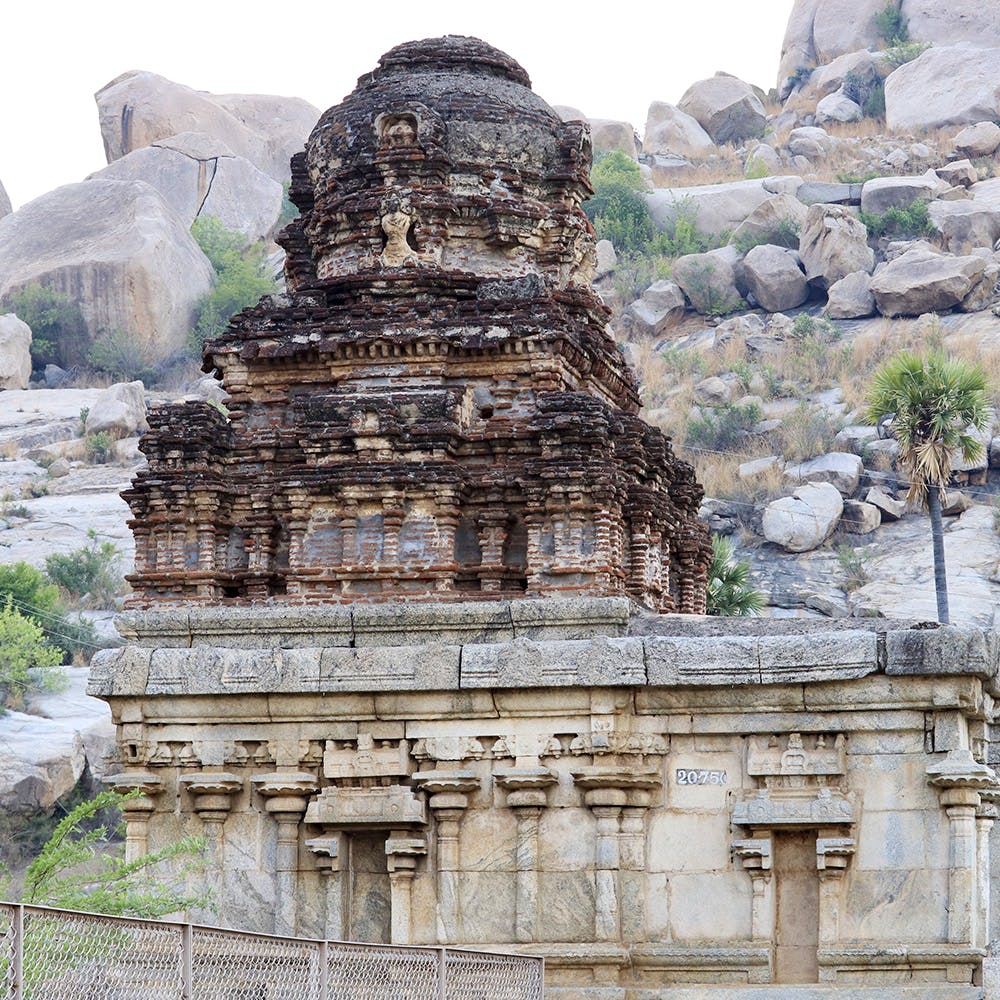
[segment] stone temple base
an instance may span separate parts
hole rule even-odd
[[[143,792],[128,803],[128,850],[132,856],[188,833],[207,837],[215,912],[193,916],[258,931],[416,944],[455,943],[545,954],[550,996],[567,1000],[885,997],[969,999],[982,996],[983,960],[996,933],[991,841],[998,782],[989,765],[999,651],[995,635],[978,630],[860,621],[818,626],[798,621],[728,621],[648,615],[621,598],[407,606],[209,608],[127,613],[118,623],[129,644],[94,658],[91,692],[112,704],[123,768],[115,784]]]

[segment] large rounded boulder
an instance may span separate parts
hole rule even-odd
[[[812,550],[820,545],[834,532],[843,512],[843,501],[840,491],[830,483],[813,483],[798,487],[791,496],[778,499],[768,504],[763,513],[762,526],[765,539],[792,552],[803,552]]]
[[[103,333],[124,332],[155,359],[163,357],[183,347],[193,322],[197,303],[211,290],[214,280],[213,268],[183,223],[152,186],[143,182],[96,179],[57,188],[0,220],[0,301],[17,289],[37,283],[63,294],[78,304],[92,339]],[[70,356],[63,359],[73,363],[83,358]]]
[[[743,81],[728,74],[720,73],[713,77],[697,82],[688,88],[678,104],[679,110],[695,119],[716,144],[740,142],[747,139],[762,136],[767,123],[766,111],[751,87]]]
[[[139,149],[183,132],[203,132],[222,142],[234,153],[250,161],[260,170],[279,181],[288,180],[290,157],[302,148],[320,114],[320,110],[302,99],[269,95],[211,94],[193,89],[147,71],[130,71],[112,80],[95,94],[107,159],[109,163]]]

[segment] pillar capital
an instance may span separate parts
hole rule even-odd
[[[242,779],[228,772],[199,772],[182,775],[179,782],[193,795],[193,808],[205,819],[216,818],[222,820],[231,807],[232,796],[242,790],[243,784]]]
[[[107,778],[105,783],[111,786],[114,790],[124,794],[139,792],[140,794],[122,804],[122,811],[126,813],[133,812],[152,812],[155,806],[152,798],[162,792],[164,783],[161,777],[149,772],[126,772]]]
[[[542,766],[505,769],[494,774],[497,784],[507,792],[507,805],[514,809],[527,808],[539,810],[548,804],[547,791],[550,786],[557,783],[559,777],[550,769]]]
[[[311,774],[299,772],[277,772],[254,776],[251,780],[255,788],[266,799],[265,808],[270,813],[302,813],[306,810],[309,799],[318,788],[317,779]]]

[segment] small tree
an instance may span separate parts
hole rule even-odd
[[[765,603],[764,596],[751,585],[749,563],[735,559],[733,543],[720,536],[712,535],[712,559],[708,570],[707,614],[718,616],[754,616],[760,613]]]
[[[194,867],[201,866],[205,842],[203,838],[185,837],[160,850],[126,862],[117,844],[115,854],[106,852],[117,829],[100,821],[99,815],[109,810],[121,810],[122,804],[142,794],[137,791],[125,795],[109,789],[71,810],[57,826],[51,837],[26,871],[22,902],[97,913],[153,919],[206,904],[206,898],[185,893],[183,878]]]
[[[58,688],[65,678],[60,667],[63,657],[62,651],[47,642],[42,629],[34,622],[17,611],[8,597],[0,612],[0,713],[6,707],[17,704],[28,689],[52,690]]]
[[[924,356],[902,351],[875,372],[868,393],[868,417],[873,424],[890,417],[892,432],[899,442],[899,462],[909,476],[909,500],[925,504],[930,514],[938,620],[949,624],[949,614],[942,518],[942,494],[951,476],[953,454],[960,453],[964,461],[973,461],[982,455],[982,443],[969,430],[984,431],[987,422],[986,377],[982,366],[947,357],[942,351],[934,351]]]

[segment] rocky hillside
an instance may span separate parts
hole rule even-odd
[[[673,103],[654,93],[641,136],[628,121],[590,120],[595,153],[593,219],[599,238],[596,281],[612,313],[612,327],[643,388],[647,418],[665,428],[706,485],[703,514],[715,531],[734,539],[773,615],[934,617],[928,518],[904,503],[908,484],[896,466],[898,446],[863,419],[866,384],[876,367],[902,347],[937,346],[985,365],[1000,404],[1000,253],[1000,91],[996,91],[998,15],[989,5],[937,0],[797,0],[788,26],[776,88],[766,91],[724,73],[695,82]],[[143,460],[137,446],[149,404],[190,395],[225,402],[197,370],[191,332],[212,309],[224,316],[244,303],[229,288],[271,290],[283,254],[272,241],[287,214],[287,159],[304,141],[319,112],[296,98],[206,94],[143,71],[118,76],[95,96],[109,166],[13,211],[0,185],[0,543],[2,560],[44,567],[46,555],[80,550],[91,528],[118,548],[126,572],[132,549],[120,492]],[[108,768],[107,710],[85,699],[79,670],[67,696],[32,702],[0,722],[0,807],[30,813],[47,808],[79,780]],[[996,506],[999,422],[983,433],[983,460],[957,467],[945,531],[954,621],[990,622],[1000,593]],[[108,641],[111,611],[88,611]],[[579,108],[559,108],[566,120],[585,117]]]

